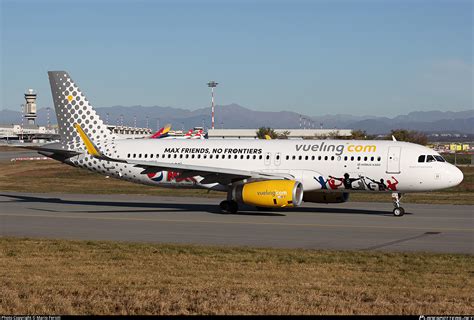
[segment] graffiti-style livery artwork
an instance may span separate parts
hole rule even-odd
[[[349,173],[345,173],[343,177],[338,177],[330,176],[326,179],[322,176],[314,177],[315,181],[316,181],[321,185],[321,189],[328,189],[335,190],[339,189],[344,190],[358,190],[381,191],[397,191],[397,186],[399,182],[394,176],[391,176],[390,179],[386,179],[381,178],[377,180],[367,177],[360,175],[357,177],[351,177]]]

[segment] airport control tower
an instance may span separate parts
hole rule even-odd
[[[29,89],[25,92],[24,96],[26,101],[25,108],[25,113],[24,117],[27,119],[27,123],[30,125],[35,125],[35,121],[37,116],[37,111],[36,102],[37,94],[33,89]]]

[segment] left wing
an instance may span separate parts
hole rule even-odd
[[[125,162],[144,169],[141,173],[143,174],[148,173],[152,173],[162,171],[174,171],[181,172],[180,178],[199,176],[203,177],[203,180],[199,183],[204,184],[219,183],[225,185],[238,181],[246,179],[295,179],[292,175],[287,174],[269,173],[227,168],[220,168],[205,166],[194,165],[175,163],[170,163],[147,161],[123,160],[119,159],[120,162]]]
[[[292,175],[280,173],[269,173],[227,168],[220,168],[205,166],[174,163],[170,163],[150,161],[117,159],[109,157],[102,153],[99,148],[95,145],[82,129],[78,123],[75,127],[86,147],[88,153],[92,156],[98,159],[114,162],[118,162],[131,164],[136,167],[143,168],[142,174],[152,173],[162,171],[176,171],[181,173],[180,177],[185,178],[185,177],[200,176],[204,178],[199,183],[204,184],[219,183],[225,185],[238,181],[251,178],[254,179],[295,179]]]

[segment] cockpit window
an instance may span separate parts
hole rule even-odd
[[[420,155],[418,158],[418,162],[421,163],[425,162],[425,155]]]
[[[434,157],[431,155],[427,155],[426,162],[435,162],[436,161]]]
[[[436,155],[434,156],[437,161],[442,162],[446,162],[444,158],[443,157],[439,155]]]

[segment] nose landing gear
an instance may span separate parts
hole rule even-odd
[[[403,195],[400,193],[392,193],[392,199],[394,207],[393,212],[394,216],[395,216],[399,217],[404,215],[405,214],[405,210],[400,206],[400,199],[401,199]]]

